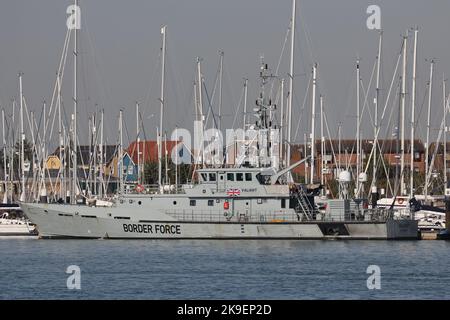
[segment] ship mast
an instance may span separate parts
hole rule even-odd
[[[417,51],[418,31],[417,27],[414,32],[414,43],[413,66],[412,88],[411,101],[411,130],[410,163],[410,198],[412,198],[414,194],[414,147],[415,125],[415,112],[416,88],[417,66]]]
[[[402,81],[401,104],[401,155],[400,178],[400,194],[403,195],[405,194],[404,172],[405,164],[405,111],[406,89],[406,79],[407,57],[407,45],[408,33],[404,36],[403,51],[403,58],[402,77]]]
[[[357,109],[357,134],[356,161],[356,192],[355,197],[359,199],[360,189],[360,181],[359,177],[361,160],[361,154],[360,131],[360,61],[359,59],[357,60],[356,69],[357,85],[356,89]]]
[[[22,188],[20,200],[24,202],[25,200],[25,168],[24,149],[25,137],[24,128],[23,99],[24,101],[23,92],[23,85],[22,80],[23,74],[19,72],[19,80],[20,102],[20,155],[21,177],[21,182]]]
[[[137,180],[138,184],[140,183],[141,179],[141,172],[140,167],[141,169],[140,160],[140,135],[139,116],[139,104],[140,103],[136,102],[136,138],[137,158]]]
[[[101,119],[100,138],[100,151],[99,149],[100,155],[100,168],[99,177],[100,183],[99,196],[101,200],[103,197],[104,177],[103,179],[104,159],[104,145],[103,141],[104,123],[104,110],[102,110],[101,113]]]
[[[5,121],[5,112],[3,108],[2,111],[2,129],[3,149],[3,160],[4,180],[4,192],[3,203],[8,203],[8,199],[7,174],[7,167],[6,140]]]
[[[380,31],[379,38],[379,42],[377,60],[377,65],[376,88],[375,106],[374,119],[374,133],[373,166],[372,191],[373,195],[377,194],[377,162],[378,140],[378,114],[380,95],[380,77],[382,46],[382,41],[383,33],[384,32]]]
[[[158,142],[158,183],[161,193],[163,193],[162,182],[162,144],[163,122],[164,109],[165,99],[164,91],[165,87],[165,69],[166,47],[166,26],[161,27],[162,41],[162,50],[161,63],[162,67],[161,74],[161,87],[160,110],[160,121],[159,126],[157,144]]]
[[[443,98],[444,124],[443,123],[444,132],[443,155],[444,155],[443,159],[444,177],[444,185],[446,189],[447,187],[447,137],[447,119],[446,88],[446,83],[445,74],[443,74]]]
[[[123,111],[121,108],[119,115],[119,163],[118,167],[119,175],[119,182],[120,184],[119,189],[120,195],[124,195],[124,169],[123,164],[124,166],[123,159]]]
[[[425,176],[426,174],[424,193],[425,198],[425,202],[427,201],[428,193],[428,180],[429,172],[428,174],[429,166],[429,159],[428,161],[429,153],[429,147],[430,125],[431,112],[432,96],[432,84],[433,78],[434,64],[434,60],[431,60],[430,67],[429,91],[428,96],[428,103],[427,124],[426,140],[425,161]]]
[[[324,127],[324,109],[323,111],[324,103],[324,99],[322,95],[320,95],[320,113],[321,129],[320,127],[321,133],[321,166],[320,164],[321,172],[321,184],[323,187],[324,183],[324,163],[325,165],[324,156],[325,146]]]
[[[223,67],[224,55],[224,51],[222,50],[219,51],[220,59],[220,67],[219,86],[219,103],[218,117],[219,119],[218,124],[218,128],[219,132],[221,130],[222,114],[223,94]]]
[[[73,53],[74,59],[74,73],[73,96],[74,109],[73,120],[73,151],[72,149],[73,157],[72,180],[72,202],[76,204],[77,182],[77,155],[78,151],[77,140],[77,118],[78,96],[78,89],[77,85],[78,67],[78,25],[74,30],[74,49]],[[78,0],[75,0],[75,8],[74,13],[76,22],[79,18],[78,15]]]
[[[291,41],[290,56],[289,87],[289,96],[287,118],[287,150],[286,163],[286,167],[290,167],[291,147],[290,145],[291,141],[292,111],[292,104],[294,92],[294,65],[295,43],[295,36],[296,0],[293,0],[292,5],[291,31]],[[288,176],[290,177],[290,173]]]
[[[313,67],[313,81],[312,96],[311,129],[311,157],[310,178],[310,184],[314,184],[315,168],[315,118],[316,98],[317,76],[317,63],[315,63]]]

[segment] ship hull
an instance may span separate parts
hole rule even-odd
[[[23,204],[22,208],[29,219],[36,224],[41,238],[117,239],[299,239],[358,239],[377,240],[400,239],[418,239],[417,221],[411,220],[389,220],[382,222],[361,221],[343,222],[321,222],[317,221],[289,222],[284,221],[256,222],[239,221],[235,222],[213,221],[180,221],[156,212],[154,215],[149,214],[149,219],[113,219],[116,208],[92,208],[84,206],[78,206],[68,209],[72,206],[29,204]]]

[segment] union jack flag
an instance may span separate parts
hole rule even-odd
[[[227,195],[230,196],[239,196],[241,194],[241,190],[239,189],[232,188],[227,190]]]

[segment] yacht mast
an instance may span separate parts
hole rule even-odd
[[[444,187],[447,188],[447,137],[447,120],[446,122],[447,117],[446,98],[446,83],[445,74],[443,74],[443,101],[444,121],[444,138],[443,153],[444,157],[443,161],[444,173]]]
[[[74,30],[74,53],[73,51],[74,59],[74,79],[73,96],[74,108],[73,131],[73,156],[72,189],[73,194],[72,199],[73,202],[76,203],[77,183],[77,155],[78,151],[77,140],[77,117],[78,95],[77,79],[78,73],[78,30],[76,27]],[[77,15],[79,10],[75,9],[75,20],[78,21]],[[75,0],[75,7],[78,8],[78,0]]]
[[[416,89],[417,67],[417,51],[418,31],[417,27],[414,31],[414,42],[413,65],[412,87],[411,102],[411,140],[410,145],[411,143],[410,150],[410,198],[412,198],[414,194],[414,150],[415,128],[415,113],[416,93]]]
[[[6,145],[6,140],[5,121],[5,112],[3,108],[2,110],[2,128],[3,148],[3,161],[4,181],[4,192],[3,203],[8,203],[8,199],[7,174],[7,156],[6,150],[7,152]]]
[[[427,201],[428,193],[428,178],[429,162],[428,157],[429,159],[429,151],[430,121],[431,115],[432,93],[432,85],[433,77],[434,63],[434,59],[432,59],[430,65],[430,76],[429,83],[428,104],[427,125],[426,140],[425,161],[425,172],[426,176],[425,181],[425,186],[424,190],[425,202]]]
[[[377,162],[378,140],[378,112],[380,96],[380,76],[382,53],[382,41],[383,33],[384,32],[380,31],[379,38],[379,42],[377,60],[377,64],[376,87],[375,107],[374,124],[374,139],[373,162],[373,174],[372,183],[373,181],[372,187],[373,193],[376,194],[377,192]]]
[[[406,89],[406,79],[407,57],[407,45],[408,33],[404,36],[403,49],[403,58],[402,77],[402,81],[401,104],[401,143],[400,150],[401,154],[400,179],[400,194],[405,195],[404,171],[405,165],[405,111]]]
[[[63,156],[63,151],[64,143],[62,133],[62,125],[61,102],[61,76],[60,72],[58,72],[57,81],[57,87],[58,95],[57,99],[58,115],[58,129],[59,151],[59,156],[60,164],[58,178],[59,176],[59,191],[60,197],[58,198],[65,198],[63,184],[64,182],[65,168]],[[65,154],[65,150],[64,148],[64,152]]]
[[[360,183],[359,176],[360,172],[361,156],[360,130],[360,61],[358,58],[356,66],[357,88],[356,87],[357,108],[357,138],[356,157],[357,155],[356,164],[356,192],[355,197],[359,199],[360,189]]]
[[[203,109],[203,105],[202,86],[203,82],[201,68],[201,58],[197,56],[197,89],[198,91],[197,96],[198,100],[197,109],[197,121],[199,121],[200,128],[199,129],[199,134],[203,136],[204,132],[204,125],[203,120],[204,122]],[[198,155],[199,156],[201,157],[201,161],[202,167],[204,166],[203,139],[202,137],[199,142],[200,142],[199,146]]]
[[[311,158],[310,179],[310,183],[313,184],[314,182],[315,159],[315,113],[316,97],[317,75],[317,63],[315,63],[313,67],[313,78],[312,99],[312,104],[311,125]]]
[[[162,63],[161,78],[161,87],[160,110],[160,118],[158,140],[158,182],[161,194],[163,193],[162,182],[162,143],[163,123],[163,119],[165,99],[164,91],[165,87],[165,69],[166,47],[166,26],[161,27],[162,41],[162,58],[161,65]]]
[[[285,110],[284,109],[284,79],[281,79],[280,98],[280,125],[280,142],[279,144],[280,150],[279,152],[281,160],[280,167],[284,167],[283,147],[284,143],[283,138],[284,140],[283,131],[285,130],[284,115]]]
[[[22,80],[23,74],[19,72],[19,80],[20,102],[20,155],[21,177],[21,185],[22,187],[20,200],[25,202],[25,166],[24,161],[25,163],[24,154],[24,146],[25,140],[24,125],[23,102],[24,98],[23,95],[23,85]]]
[[[118,165],[119,171],[119,182],[120,184],[119,189],[120,195],[124,195],[124,173],[123,152],[123,111],[121,108],[119,115],[119,167]]]
[[[324,162],[325,164],[324,157],[325,146],[324,127],[324,113],[323,109],[324,99],[322,95],[320,95],[320,107],[321,131],[321,178],[321,184],[323,187],[324,183]]]
[[[137,158],[137,180],[138,184],[140,183],[141,179],[141,172],[140,167],[141,169],[140,160],[140,135],[139,116],[139,104],[140,103],[136,102],[136,138]]]
[[[99,196],[101,200],[103,196],[103,186],[104,188],[103,179],[104,159],[104,146],[103,142],[104,138],[103,136],[104,128],[104,110],[102,110],[101,113],[101,118],[100,137],[100,151],[99,149],[100,155],[100,168],[99,177],[100,183]]]
[[[219,100],[218,121],[218,128],[219,132],[221,129],[222,115],[222,111],[223,95],[222,97],[223,91],[223,67],[224,55],[224,51],[220,50],[219,52],[220,58],[220,67],[219,86]]]
[[[293,0],[292,5],[291,31],[291,37],[290,60],[290,70],[289,75],[290,79],[289,86],[289,96],[287,118],[287,150],[286,163],[286,167],[290,167],[291,148],[291,144],[290,146],[291,141],[292,113],[292,104],[294,92],[294,65],[295,43],[295,30],[296,24],[295,20],[296,16],[296,0]],[[288,176],[291,177],[290,173]]]

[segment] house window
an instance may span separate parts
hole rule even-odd
[[[243,173],[237,173],[236,176],[236,181],[243,181]]]
[[[134,170],[133,166],[129,166],[128,169],[128,175],[133,175],[134,171]]]
[[[214,200],[208,200],[208,206],[214,206]]]
[[[227,173],[227,180],[230,181],[234,181],[234,173]]]
[[[414,152],[414,159],[415,161],[419,161],[420,159],[420,153],[418,152]]]
[[[215,182],[216,180],[216,173],[210,173],[209,176],[209,181]]]
[[[190,200],[190,206],[196,206],[196,200]]]
[[[252,174],[250,173],[245,173],[245,180],[248,181],[252,181]]]

